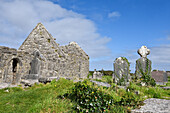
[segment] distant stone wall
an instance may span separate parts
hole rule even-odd
[[[168,78],[170,75],[170,71],[166,71]]]

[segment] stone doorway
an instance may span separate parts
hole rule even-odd
[[[18,59],[14,58],[12,62],[12,71],[13,73],[12,84],[15,84],[17,81],[17,71],[19,68],[18,63],[19,65],[19,63]]]
[[[20,60],[21,59],[15,58],[14,58],[10,60],[7,65],[7,69],[5,70],[7,70],[5,76],[5,82],[15,84],[19,81],[20,77],[21,76],[19,76],[22,64]]]
[[[12,72],[14,73],[18,72],[17,71],[18,60],[15,58],[14,57],[12,64],[13,68],[12,66]]]

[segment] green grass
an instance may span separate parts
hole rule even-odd
[[[106,82],[110,84],[113,82],[112,76],[109,76],[105,75],[104,77],[103,75],[101,79],[93,79],[96,81],[102,82]]]
[[[3,113],[5,110],[5,113],[13,113],[13,112],[17,113],[21,113],[25,112],[29,113],[36,112],[68,112],[72,110],[73,103],[68,99],[61,99],[56,97],[65,93],[74,85],[72,81],[64,80],[66,79],[62,79],[57,82],[52,84],[42,85],[35,85],[34,87],[27,89],[15,88],[11,88],[1,89],[0,92],[0,113]],[[8,89],[9,91],[9,93],[5,92],[4,91]]]
[[[23,89],[22,87],[0,89],[0,113],[31,113],[41,113],[52,112],[56,113],[67,112],[76,112],[71,108],[77,104],[76,102],[68,98],[59,98],[59,96],[63,95],[69,92],[72,88],[76,87],[75,86],[73,82],[65,79],[60,79],[60,80],[56,82],[52,81],[52,82],[45,85],[43,84],[36,84],[32,87]],[[117,87],[116,85],[112,83],[112,87],[108,88],[100,86],[95,85],[88,80],[86,80],[88,84],[86,84],[94,87],[108,95],[112,95],[115,104],[111,107],[111,112],[115,113],[117,112],[122,113],[126,113],[127,109],[131,109],[135,107],[133,106],[128,106],[128,104],[134,105],[128,100],[130,99],[136,102],[142,101],[148,98],[159,98],[170,99],[170,90],[164,90],[158,87],[158,86],[154,87],[148,86],[146,87],[138,86],[132,82],[128,88],[129,88],[130,92],[127,91],[123,89],[115,88]],[[111,76],[103,76],[101,80],[103,82],[109,82],[112,80]],[[119,103],[122,101],[126,102],[124,106],[115,103]],[[140,94],[135,94],[136,90],[140,92]]]

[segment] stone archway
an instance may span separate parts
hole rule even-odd
[[[13,58],[7,63],[5,76],[4,79],[5,77],[5,82],[9,83],[13,83],[13,84],[17,83],[20,77],[19,78],[20,71],[22,64],[21,60],[18,58]]]

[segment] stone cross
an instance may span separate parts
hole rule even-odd
[[[142,57],[148,57],[146,56],[150,54],[150,50],[149,49],[148,50],[146,46],[142,46],[138,51],[138,54]]]
[[[148,50],[146,46],[142,46],[137,52],[138,52],[138,54],[142,57],[140,58],[136,61],[136,69],[135,74],[137,78],[140,78],[144,75],[151,75],[151,61],[147,58],[148,57],[146,56],[150,54],[150,50],[149,49]]]

